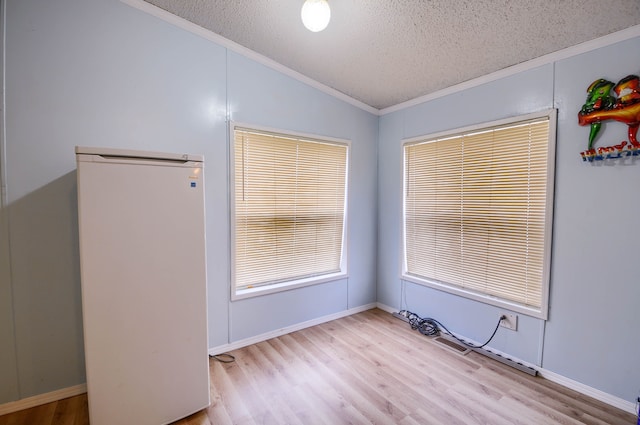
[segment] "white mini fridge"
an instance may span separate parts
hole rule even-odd
[[[86,368],[90,425],[156,425],[170,423],[207,407],[210,403],[208,356],[203,158],[197,155],[76,147],[82,301]]]

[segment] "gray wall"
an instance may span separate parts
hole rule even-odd
[[[485,84],[381,117],[379,147],[378,301],[394,308],[406,308],[421,315],[437,318],[454,331],[481,342],[490,335],[502,309],[400,280],[402,196],[402,139],[551,108],[558,108],[558,119],[550,307],[548,322],[520,315],[518,332],[501,329],[489,346],[572,380],[634,403],[640,387],[640,340],[632,336],[640,321],[638,273],[633,257],[640,247],[640,230],[634,223],[640,204],[637,187],[640,176],[640,159],[627,160],[622,164],[584,164],[578,153],[586,149],[589,129],[577,125],[577,113],[586,99],[586,89],[595,79],[603,77],[615,82],[629,74],[637,74],[640,70],[636,52],[640,49],[640,39],[636,38]],[[620,123],[606,123],[598,145],[612,145],[626,139],[627,126]]]
[[[558,145],[551,298],[551,310],[545,333],[543,365],[550,370],[634,403],[640,392],[640,339],[636,337],[640,318],[640,275],[636,255],[640,250],[640,228],[636,224],[640,203],[640,157],[617,165],[581,163],[577,153],[586,150],[588,127],[576,126],[576,115],[586,96],[585,90],[592,81],[602,77],[616,82],[630,74],[640,75],[640,37],[561,61],[555,65],[554,84],[555,102],[559,109]],[[600,136],[599,146],[613,145],[628,139],[626,124],[607,122]]]
[[[6,153],[0,162],[6,175],[7,203],[3,203],[0,221],[0,404],[85,382],[80,291],[74,145],[80,145],[205,154],[209,326],[210,348],[362,305],[375,302],[377,117],[116,0],[7,0],[6,17]],[[352,140],[348,244],[351,253],[348,279],[230,303],[229,269],[228,154],[227,119],[282,129]]]
[[[320,93],[304,84],[296,81],[236,53],[228,52],[228,92],[231,116],[234,121],[334,137],[351,140],[349,180],[348,263],[349,278],[321,285],[305,287],[267,296],[241,300],[230,303],[229,326],[230,340],[235,341],[351,308],[375,302],[376,193],[377,117],[340,102],[331,96]]]

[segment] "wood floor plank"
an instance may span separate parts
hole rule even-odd
[[[566,425],[576,425],[582,423],[572,416],[568,416],[561,412],[554,409],[547,408],[542,404],[535,400],[527,396],[521,396],[521,393],[511,391],[500,401],[501,409],[516,413],[519,416],[525,418],[529,421],[536,421],[539,423],[548,423]]]
[[[227,412],[233,424],[254,424],[253,416],[246,406],[244,394],[238,388],[232,378],[238,374],[236,372],[239,368],[238,363],[223,364],[216,365],[218,370],[214,375],[216,379],[216,388],[221,398],[221,404]]]
[[[0,423],[3,423],[3,425],[22,425],[26,423],[26,419],[30,413],[30,411],[36,407],[27,409],[10,414],[0,417]]]
[[[261,390],[263,396],[270,407],[278,423],[297,424],[301,425],[308,421],[313,407],[299,395],[300,387],[307,380],[305,371],[300,364],[288,364],[269,342],[265,342],[246,348],[251,355],[246,365],[250,376],[254,381],[254,385]],[[295,411],[291,406],[296,406]],[[268,380],[263,379],[266,375]]]
[[[383,366],[394,376],[398,377],[405,384],[430,395],[428,400],[437,400],[439,405],[446,405],[448,401],[444,395],[452,381],[450,375],[447,384],[447,379],[443,377],[441,381],[434,380],[434,375],[439,373],[438,369],[420,359],[421,355],[415,354],[410,358],[397,355],[396,345],[385,345],[394,349],[389,353],[387,349],[377,350],[387,342],[373,335],[373,341],[380,339],[380,345],[368,348],[367,356],[373,360],[377,366]],[[468,373],[472,373],[478,368],[462,368],[463,372],[457,371],[458,377],[456,381],[470,387],[478,387],[477,391],[490,396],[495,400],[499,399],[502,395],[482,385],[467,376]],[[353,333],[354,326],[345,325],[342,333],[345,338],[345,344],[349,341],[359,341],[356,345],[362,345],[364,340],[359,333]],[[470,363],[464,359],[463,363]],[[451,419],[450,415],[447,419]]]
[[[342,365],[331,362],[326,364],[318,361],[318,367],[314,368],[322,377],[342,400],[347,400],[350,405],[362,416],[367,419],[367,423],[391,423],[392,419],[388,417],[389,406],[386,400],[382,397],[367,391],[367,383],[356,376],[347,368]],[[305,348],[309,351],[310,356],[318,355],[322,357],[325,354],[318,354],[317,346],[309,346]]]
[[[551,424],[574,425],[633,424],[636,416],[539,377],[534,377],[474,352],[464,356],[411,329],[409,325],[378,309],[374,309],[235,350],[236,362],[226,364],[210,359],[211,406],[172,425],[290,424],[294,425],[353,424],[407,425],[438,424],[515,424],[528,425]],[[0,417],[0,425],[89,425],[87,399],[85,394]]]
[[[202,410],[191,415],[173,424],[176,425],[211,425],[211,422],[207,414],[206,410]]]
[[[273,378],[275,371],[280,371],[274,375],[281,381],[272,387],[273,391],[272,397],[274,400],[281,399],[287,400],[289,405],[297,406],[293,414],[303,423],[325,423],[332,420],[332,412],[322,411],[320,416],[315,408],[321,400],[311,392],[305,389],[310,387],[320,387],[325,391],[331,391],[329,384],[322,376],[306,353],[301,353],[299,361],[287,364],[278,351],[274,349],[270,342],[256,344],[258,352],[255,359],[260,368],[256,373],[267,374]],[[253,349],[249,346],[248,350]]]
[[[312,344],[307,340],[302,338],[301,334],[296,333],[287,337],[287,345],[292,347],[295,353],[302,356],[311,362],[308,366],[317,375],[316,379],[323,380],[327,383],[331,391],[335,393],[339,397],[350,400],[350,403],[365,416],[376,417],[377,411],[372,412],[365,398],[354,388],[361,388],[364,386],[352,372],[347,370],[338,362],[328,361],[329,357],[316,346]],[[318,405],[312,407],[317,411]],[[327,361],[326,363],[320,359]]]
[[[455,412],[451,412],[447,408],[437,401],[438,395],[429,388],[421,388],[419,382],[410,382],[407,376],[398,377],[394,372],[388,368],[390,362],[383,360],[370,359],[371,352],[361,353],[354,352],[352,348],[340,349],[335,343],[335,337],[328,337],[322,334],[322,327],[315,327],[304,332],[313,334],[313,339],[321,342],[325,349],[330,351],[332,357],[347,360],[353,369],[371,385],[372,382],[376,390],[394,405],[399,407],[405,416],[412,414],[416,406],[425,406],[431,410],[439,411],[442,418],[446,418],[447,423],[455,420]],[[423,396],[428,393],[428,397]]]
[[[58,425],[74,425],[76,422],[76,416],[79,411],[80,413],[81,405],[87,403],[86,395],[73,397],[60,400],[55,404],[54,416],[51,423]]]
[[[544,379],[534,378],[520,373],[514,369],[491,360],[483,356],[479,356],[477,361],[485,366],[477,378],[485,380],[491,380],[522,403],[534,404],[536,408],[544,410],[548,416],[557,417],[559,422],[553,423],[564,423],[562,417],[567,417],[585,423],[599,423],[598,421],[611,424],[622,424],[629,423],[629,414],[576,392],[560,385]]]
[[[297,356],[290,346],[282,343],[280,339],[274,339],[267,342],[269,349],[265,351],[265,356],[268,361],[275,365],[282,374],[281,378],[282,382],[278,387],[272,389],[272,399],[277,402],[284,403],[287,410],[293,414],[296,419],[286,423],[315,424],[322,424],[328,419],[315,414],[314,411],[315,401],[310,395],[304,393],[303,388],[311,380],[312,382],[315,378],[311,376],[315,373],[319,373],[318,369],[322,367],[314,368],[302,360],[301,356]]]
[[[393,419],[396,415],[397,409],[386,399],[371,389],[368,383],[360,378],[350,370],[342,364],[338,362],[331,362],[325,363],[318,361],[315,369],[325,377],[330,384],[346,398],[373,423],[392,423]],[[326,354],[313,345],[299,348],[307,350],[307,356],[322,358],[327,358]],[[287,338],[287,345],[293,347],[295,351],[294,355],[300,352],[296,350],[297,344],[293,335]],[[405,416],[401,412],[400,417]]]
[[[434,358],[441,357],[435,352],[430,355],[424,353],[415,353],[410,356],[397,356],[397,349],[399,341],[393,340],[389,342],[389,337],[380,337],[376,332],[369,334],[367,340],[377,343],[374,347],[369,347],[368,356],[375,360],[376,364],[386,363],[393,374],[400,377],[406,384],[421,387],[425,381],[429,381],[428,390],[438,393],[445,390],[451,380],[450,374],[455,373],[458,379],[469,386],[474,387],[476,391],[480,391],[492,396],[496,400],[501,397],[501,393],[495,391],[473,378],[473,374],[480,368],[462,356],[458,356],[462,363],[452,370],[444,373],[445,365],[441,363],[434,365]],[[355,326],[344,325],[343,332],[347,341],[363,341],[362,332],[354,332]],[[425,346],[430,343],[426,341],[421,341]]]

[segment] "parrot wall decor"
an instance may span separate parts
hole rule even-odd
[[[608,159],[620,158],[640,155],[640,143],[637,138],[638,129],[640,125],[640,78],[636,75],[630,75],[620,80],[617,84],[604,79],[599,79],[593,82],[587,89],[587,99],[578,114],[578,123],[582,126],[590,125],[589,140],[587,150],[580,153],[582,160],[590,162]],[[619,144],[603,147],[594,148],[595,141],[600,132],[603,121],[612,120],[624,123],[628,126],[628,141],[623,141]]]

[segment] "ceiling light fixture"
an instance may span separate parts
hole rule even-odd
[[[331,13],[329,5],[327,0],[306,0],[302,7],[301,16],[304,26],[312,32],[318,32],[324,30],[327,26],[330,20]]]

